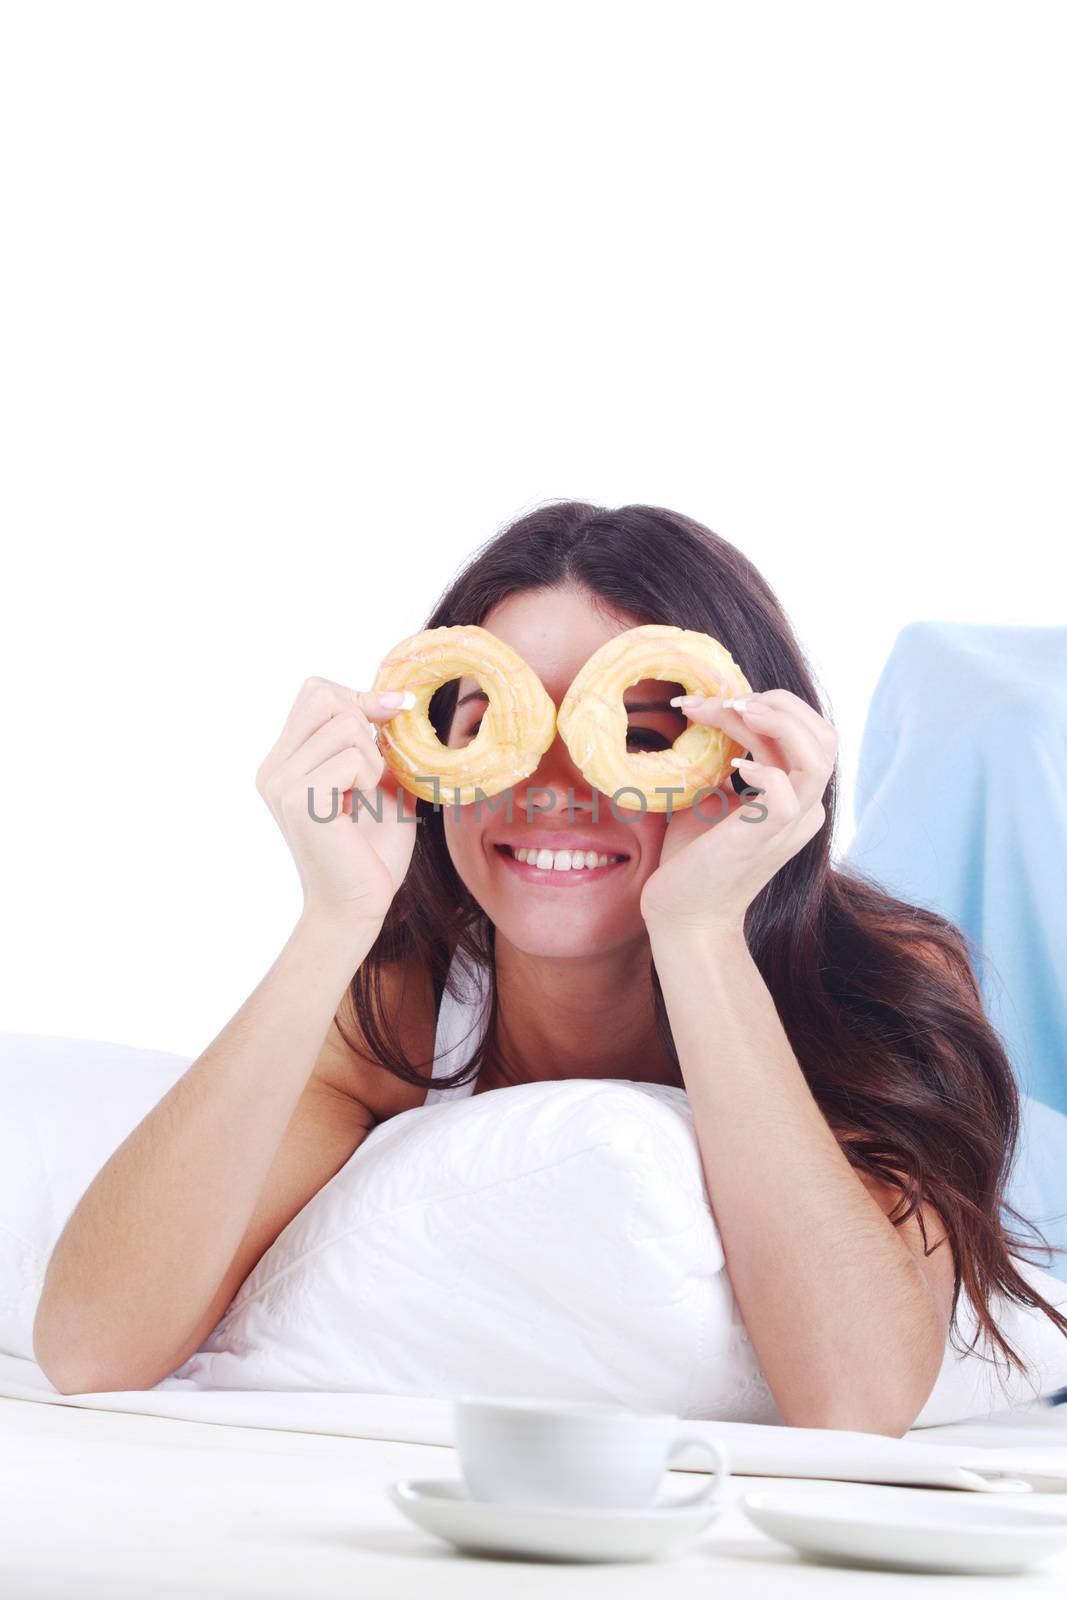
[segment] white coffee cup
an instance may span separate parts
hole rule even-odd
[[[603,1402],[542,1399],[464,1399],[454,1402],[454,1439],[464,1478],[473,1499],[512,1506],[582,1509],[643,1509],[651,1506],[671,1457],[684,1446],[695,1446],[712,1458],[713,1482],[694,1496],[669,1502],[673,1505],[710,1505],[718,1499],[730,1474],[723,1449],[694,1434],[685,1434],[683,1422],[674,1414],[633,1411]]]

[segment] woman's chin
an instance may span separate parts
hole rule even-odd
[[[530,956],[562,958],[588,957],[593,951],[600,954],[643,933],[644,923],[637,898],[625,904],[615,899],[611,908],[581,907],[574,903],[579,897],[565,896],[568,906],[542,905],[516,906],[513,899],[494,896],[480,902],[500,934],[515,948]]]

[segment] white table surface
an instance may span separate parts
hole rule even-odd
[[[870,1595],[1019,1597],[1066,1592],[1067,1555],[1020,1576],[978,1578],[890,1573],[807,1561],[760,1533],[735,1505],[748,1488],[794,1488],[808,1480],[738,1477],[729,1486],[730,1507],[695,1543],[648,1563],[550,1563],[466,1555],[410,1524],[384,1492],[394,1478],[459,1476],[453,1447],[225,1425],[0,1397],[0,1593],[11,1600],[125,1600],[129,1597],[257,1596],[259,1600],[433,1596],[437,1600],[458,1596],[545,1595],[661,1596],[669,1582],[671,1599]],[[1064,1495],[1031,1494],[1025,1501],[1067,1514]],[[679,1488],[694,1484],[692,1472],[673,1472]],[[836,1492],[862,1491],[863,1485],[834,1484]]]

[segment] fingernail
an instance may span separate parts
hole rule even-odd
[[[710,698],[709,696],[696,694],[683,694],[670,699],[669,704],[673,707],[682,707],[701,702]]]
[[[399,709],[412,709],[415,704],[415,694],[411,691],[380,691],[379,698],[384,707]]]
[[[731,708],[741,711],[748,709],[749,703],[748,699],[744,696],[736,698],[730,698],[724,699],[723,704],[724,708]]]
[[[735,766],[748,765],[756,765],[750,758],[731,758],[730,764]]]

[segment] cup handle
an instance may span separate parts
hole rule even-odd
[[[714,1463],[714,1476],[711,1484],[703,1488],[693,1495],[671,1501],[671,1508],[686,1508],[712,1505],[719,1497],[730,1475],[730,1470],[725,1452],[721,1446],[699,1436],[683,1435],[673,1441],[670,1453],[672,1457],[688,1445],[697,1448],[710,1455]]]

